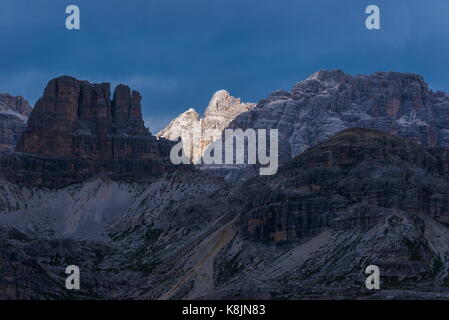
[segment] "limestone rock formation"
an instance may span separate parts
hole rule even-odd
[[[437,148],[425,148],[413,142],[372,130],[351,129],[323,142],[290,161],[275,176],[254,178],[243,183],[232,184],[197,172],[177,171],[151,183],[132,183],[99,179],[55,190],[21,187],[0,180],[0,223],[8,226],[0,229],[0,259],[0,298],[59,299],[364,299],[448,299],[449,237],[448,223],[449,203],[449,150]],[[82,269],[83,284],[80,291],[65,291],[65,267],[74,261]],[[367,265],[379,266],[381,273],[381,290],[368,290],[365,285]]]
[[[141,126],[137,95],[120,86],[112,99],[101,98],[108,87],[84,84],[68,79],[66,84],[45,96],[16,153],[1,160],[1,166],[16,177],[0,183],[0,299],[280,299],[449,299],[449,151],[447,147],[448,94],[428,90],[421,77],[409,74],[379,73],[369,76],[348,76],[339,71],[318,73],[294,87],[292,92],[278,91],[254,108],[237,116],[230,127],[279,129],[283,165],[275,175],[254,177],[246,181],[231,183],[198,171],[180,170],[172,171],[163,162],[167,150]],[[65,291],[65,267],[75,261],[83,272],[81,291]],[[367,290],[365,269],[370,264],[381,269],[381,290]],[[190,109],[172,127],[196,123],[199,114]],[[145,148],[132,147],[138,139],[155,141],[159,153],[145,152]],[[205,113],[219,112],[227,95],[218,95]],[[83,181],[96,173],[111,171],[115,180],[102,176]],[[96,141],[123,140],[124,149]],[[39,121],[51,121],[49,128],[57,137],[47,135]],[[50,190],[35,185],[62,186],[69,182],[78,184]],[[159,179],[140,181],[145,174]],[[75,142],[88,138],[85,148]],[[44,145],[30,145],[34,138]],[[53,114],[46,118],[44,109]],[[18,185],[26,180],[30,186]],[[52,148],[53,157],[45,148]],[[345,129],[349,126],[365,127]]]
[[[110,83],[92,84],[86,81],[80,81],[70,77],[64,76],[50,81],[45,90],[43,97],[39,99],[30,117],[27,128],[15,151],[19,152],[54,157],[66,157],[80,159],[91,159],[95,160],[121,158],[125,157],[134,158],[147,158],[158,157],[160,152],[149,132],[144,126],[141,113],[141,98],[138,92],[131,92],[128,86],[119,85],[115,90],[112,102],[110,98]]]
[[[443,224],[449,223],[449,175],[449,150],[441,148],[426,149],[416,143],[377,131],[357,128],[346,130],[308,150],[292,160],[279,170],[278,174],[268,179],[257,178],[247,183],[245,189],[252,208],[244,213],[248,233],[259,239],[271,241],[296,240],[315,235],[328,228],[343,230],[357,226],[369,229],[385,216],[392,212],[410,212],[422,214]]]
[[[198,163],[206,148],[220,137],[222,132],[235,117],[254,108],[256,104],[250,103],[242,103],[240,99],[233,97],[225,90],[220,90],[214,94],[206,109],[203,118],[192,108],[183,113],[175,119],[164,129],[157,134],[157,136],[174,141],[181,138],[185,152],[191,158],[193,163]]]
[[[439,146],[449,148],[449,94],[442,92],[433,92],[419,75],[394,72],[379,72],[369,75],[348,75],[339,70],[333,71],[319,71],[303,81],[296,84],[291,91],[277,91],[267,98],[260,101],[257,107],[236,117],[230,125],[230,128],[279,129],[279,145],[281,161],[285,162],[324,140],[343,130],[354,127],[374,129],[403,137],[427,147]]]
[[[0,152],[10,151],[13,150],[26,126],[28,117],[32,109],[26,100],[20,96],[15,97],[8,94],[0,94]]]
[[[158,139],[150,134],[142,119],[140,94],[121,84],[115,90],[111,101],[110,83],[94,84],[67,76],[63,76],[49,81],[42,97],[38,101],[29,118],[28,124],[13,154],[9,157],[1,160],[6,176],[20,183],[36,185],[61,186],[83,180],[93,175],[106,171],[117,177],[137,177],[162,173],[169,164],[168,155],[172,144],[164,139]]]

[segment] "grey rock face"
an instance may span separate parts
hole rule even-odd
[[[240,99],[233,97],[225,90],[220,90],[213,95],[205,111],[204,117],[201,118],[199,114],[192,108],[183,113],[170,123],[166,128],[159,132],[156,136],[170,140],[178,140],[179,137],[183,142],[183,147],[185,151],[193,161],[193,163],[197,163],[208,146],[219,138],[222,132],[235,117],[255,107],[254,103],[242,103]]]
[[[371,75],[348,75],[336,69],[336,71],[320,71],[293,86],[291,92],[277,91],[266,99],[260,101],[256,108],[238,116],[230,125],[231,128],[262,128],[279,130],[280,156],[284,162],[326,139],[343,130],[354,127],[374,129],[403,137],[427,147],[439,146],[449,148],[449,94],[441,92],[433,92],[419,75],[394,72],[378,72]]]
[[[0,94],[0,152],[9,151],[13,150],[19,140],[22,133],[25,130],[27,121],[32,109],[26,100],[19,96],[15,97],[8,94]]]
[[[395,73],[377,73],[370,76],[348,76],[339,71],[317,73],[294,87],[292,92],[277,91],[252,110],[239,115],[229,126],[240,128],[279,128],[282,157],[285,163],[275,176],[251,178],[247,181],[233,184],[195,171],[178,171],[166,174],[149,183],[116,181],[96,178],[73,186],[51,190],[34,187],[22,187],[10,182],[0,182],[0,222],[7,226],[0,234],[0,298],[198,299],[299,299],[303,298],[354,299],[410,298],[415,299],[449,299],[449,152],[447,148],[448,94],[430,91],[420,76]],[[77,297],[63,289],[63,270],[69,263],[82,267],[85,286]],[[381,291],[368,291],[365,286],[365,267],[373,264],[381,268]],[[206,114],[218,113],[226,95],[220,95],[211,102]],[[200,116],[190,109],[180,123],[195,122]],[[381,131],[356,128],[345,130],[349,126],[375,128]]]
[[[449,221],[449,204],[445,199],[449,197],[449,186],[447,178],[449,177],[449,150],[441,149],[425,149],[414,143],[375,131],[357,128],[346,130],[308,150],[288,163],[274,176],[269,179],[256,178],[245,184],[252,186],[245,189],[249,193],[254,192],[247,207],[252,207],[251,211],[244,211],[247,219],[248,232],[261,239],[277,241],[297,239],[315,235],[330,227],[343,230],[357,226],[369,228],[386,214],[397,211],[419,213],[444,224]]]
[[[241,184],[229,184],[218,178],[208,177],[196,172],[178,172],[148,184],[94,180],[90,182],[57,190],[19,187],[10,183],[0,184],[1,222],[9,226],[0,236],[4,248],[0,252],[0,289],[0,298],[192,299],[271,299],[325,298],[332,299],[384,299],[388,297],[423,299],[435,298],[448,299],[449,241],[448,219],[449,151],[436,148],[427,149],[412,142],[371,130],[355,129],[345,131],[298,156],[271,177],[258,177]],[[61,287],[64,282],[63,271],[68,264],[80,265],[83,276],[83,291],[76,293],[68,292]],[[364,269],[371,263],[381,268],[381,290],[377,292],[366,290]]]

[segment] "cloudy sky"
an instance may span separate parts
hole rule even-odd
[[[0,91],[23,96],[33,104],[41,94],[49,79],[65,74],[93,82],[125,83],[143,94],[144,116],[147,124],[153,132],[159,130],[171,119],[191,107],[202,113],[214,91],[225,89],[246,101],[256,102],[277,89],[290,89],[294,83],[321,69],[341,69],[347,73],[356,74],[395,70],[422,74],[432,89],[449,91],[449,0],[370,0],[175,0],[0,0]],[[70,31],[65,28],[65,7],[71,4],[79,5],[81,12],[81,31]],[[372,3],[381,8],[381,31],[368,31],[365,27],[365,8]]]

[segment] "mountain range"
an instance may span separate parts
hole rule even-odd
[[[318,71],[289,91],[277,91],[257,104],[243,103],[223,90],[214,95],[203,117],[191,109],[181,115],[154,137],[143,125],[139,94],[120,84],[110,98],[110,84],[93,84],[66,76],[51,80],[31,113],[14,150],[1,156],[0,213],[0,297],[8,299],[401,299],[449,299],[449,94],[431,91],[420,75],[392,72],[353,76],[337,71]],[[200,168],[172,165],[168,156],[170,149],[179,139],[188,140],[181,129],[199,125],[202,129],[279,129],[281,169],[274,176],[254,176],[245,168]],[[65,290],[65,267],[76,264],[81,270],[81,291]],[[365,268],[370,265],[379,266],[381,273],[381,290],[367,290]],[[192,159],[196,159],[213,142],[216,136],[191,147]]]
[[[211,144],[220,138],[222,131],[228,127],[230,123],[239,115],[254,108],[257,105],[253,103],[241,103],[240,99],[233,97],[225,90],[220,90],[213,95],[202,117],[192,108],[189,109],[170,122],[168,126],[159,132],[156,136],[170,140],[175,141],[179,138],[183,141],[183,146],[193,163],[198,163],[203,154]],[[201,138],[196,142],[193,135],[197,135]]]

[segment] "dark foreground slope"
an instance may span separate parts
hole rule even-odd
[[[375,131],[360,129],[351,129],[336,135],[292,160],[273,177],[258,177],[239,185],[231,185],[195,172],[179,172],[165,176],[156,182],[145,184],[131,184],[101,179],[58,190],[19,188],[12,184],[3,184],[0,191],[1,219],[7,227],[1,234],[0,277],[0,298],[144,298],[149,299],[254,298],[279,299],[322,298],[380,299],[385,298],[449,298],[449,230],[446,226],[449,210],[449,152],[441,149],[428,149],[406,140]],[[70,263],[81,267],[82,290],[75,293],[64,290],[65,268]],[[365,286],[365,267],[376,264],[381,270],[381,291],[368,291]],[[98,223],[92,233],[105,235],[97,239],[79,226],[90,219]],[[115,218],[107,220],[104,210]],[[65,214],[58,213],[63,206]]]

